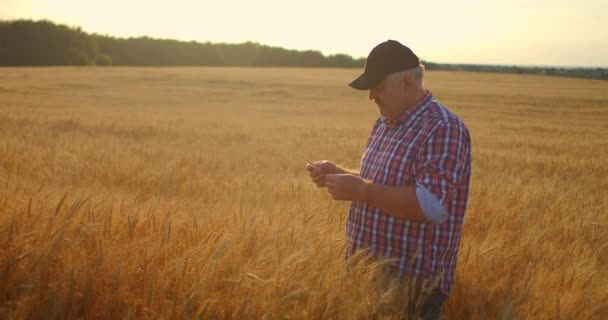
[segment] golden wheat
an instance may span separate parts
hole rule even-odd
[[[344,261],[344,224],[348,203],[335,202],[310,182],[304,169],[307,160],[330,159],[350,168],[356,168],[377,112],[365,95],[344,86],[359,70],[217,68],[0,68],[0,317],[9,319],[100,318],[327,318],[338,319],[397,318],[412,297],[408,286],[385,277],[386,261],[369,259],[362,253],[352,261]],[[461,116],[470,128],[473,144],[473,172],[469,205],[464,227],[455,284],[442,316],[449,319],[602,319],[608,312],[608,138],[608,82],[535,76],[428,72],[425,82],[438,99]]]

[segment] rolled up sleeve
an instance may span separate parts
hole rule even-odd
[[[416,184],[416,197],[420,207],[428,220],[434,223],[441,223],[447,219],[448,215],[446,210],[432,193],[427,189],[419,184]]]
[[[456,193],[456,189],[461,182],[470,158],[470,139],[468,131],[460,121],[444,121],[438,123],[425,143],[421,148],[415,163],[415,177],[417,188],[423,188],[430,192],[441,205],[445,211],[435,206],[426,206],[428,212],[423,209],[429,220],[435,223],[442,223],[451,213],[451,202]],[[429,194],[425,198],[431,198]]]

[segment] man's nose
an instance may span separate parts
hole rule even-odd
[[[369,89],[368,94],[368,99],[370,100],[374,100],[376,96],[375,90],[372,88],[373,89]]]

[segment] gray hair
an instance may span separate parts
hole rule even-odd
[[[422,86],[423,84],[424,72],[425,68],[423,64],[421,64],[417,67],[416,67],[402,71],[393,74],[394,77],[396,77],[400,78],[406,76],[406,75],[411,77],[415,80]]]

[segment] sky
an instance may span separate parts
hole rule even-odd
[[[0,0],[0,19],[45,19],[75,27],[81,27],[83,31],[121,37],[146,36],[190,41],[236,43],[250,41],[268,45],[300,50],[318,50],[325,54],[345,53],[357,57],[365,57],[375,45],[388,39],[397,40],[411,48],[421,58],[430,62],[521,65],[583,66],[608,67],[608,0],[432,0],[402,1],[382,0],[369,1],[351,0],[166,0]]]

